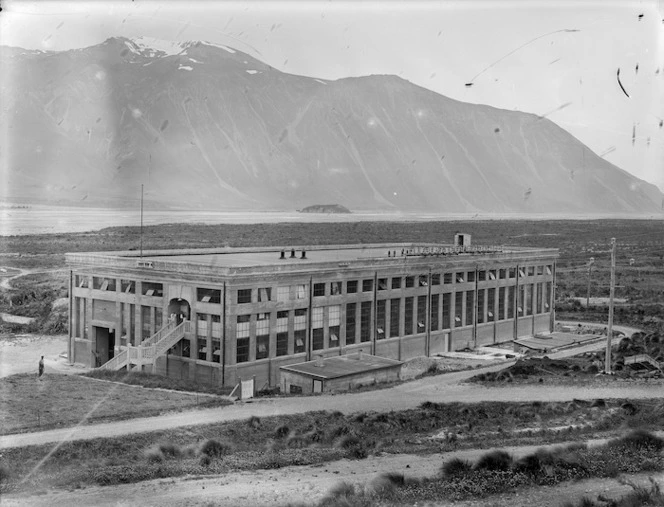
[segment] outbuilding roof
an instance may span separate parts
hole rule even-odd
[[[352,354],[330,357],[312,361],[284,366],[280,367],[281,370],[297,373],[305,376],[324,380],[340,378],[385,369],[396,368],[401,366],[403,362],[396,360],[378,356],[362,353],[352,353]]]

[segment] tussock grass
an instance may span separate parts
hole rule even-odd
[[[88,377],[131,385],[139,385],[148,388],[158,388],[178,391],[195,392],[205,393],[219,395],[227,395],[231,393],[232,388],[203,384],[191,381],[156,375],[144,372],[130,371],[92,370],[80,376]]]

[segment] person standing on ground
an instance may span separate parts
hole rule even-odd
[[[44,356],[41,356],[41,358],[39,362],[39,378],[41,379],[42,376],[44,372]]]

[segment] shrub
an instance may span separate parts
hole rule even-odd
[[[351,483],[343,481],[337,484],[330,489],[325,497],[321,501],[319,505],[321,506],[326,506],[339,505],[338,500],[346,500],[351,497],[355,496],[356,492],[355,486]]]
[[[467,461],[457,457],[455,457],[446,462],[442,464],[441,471],[444,477],[451,477],[460,475],[468,473],[472,468],[471,463]]]
[[[203,455],[207,456],[211,458],[221,457],[231,452],[231,448],[228,444],[222,443],[212,439],[207,439],[201,446],[199,452]]]
[[[288,447],[298,449],[308,447],[310,443],[304,436],[300,435],[294,435],[289,436],[286,443]]]
[[[623,437],[612,440],[607,444],[611,447],[620,447],[637,450],[652,449],[659,451],[664,447],[664,440],[645,430],[636,430]]]
[[[251,416],[248,420],[247,422],[250,427],[254,429],[258,429],[260,427],[261,423],[261,419],[257,416]]]
[[[151,448],[146,450],[144,454],[147,460],[152,463],[157,463],[161,462],[165,459],[164,455],[159,448]]]
[[[163,443],[159,445],[159,449],[165,458],[166,457],[176,458],[181,456],[182,452],[178,446],[172,443]]]
[[[502,471],[509,470],[512,464],[512,457],[507,452],[500,450],[495,450],[487,453],[482,456],[475,465],[475,470]]]
[[[286,425],[280,425],[275,429],[274,434],[274,438],[279,439],[283,438],[289,435],[290,431],[290,428]]]

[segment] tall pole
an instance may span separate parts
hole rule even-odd
[[[612,249],[611,252],[611,269],[610,284],[609,307],[607,341],[605,359],[605,374],[611,374],[611,346],[613,326],[614,301],[615,287],[615,272],[616,262],[615,258],[616,254],[616,238],[611,238]]]
[[[141,207],[140,212],[141,210],[140,217],[140,256],[142,259],[143,251],[143,189],[144,185],[142,183],[141,186]]]

